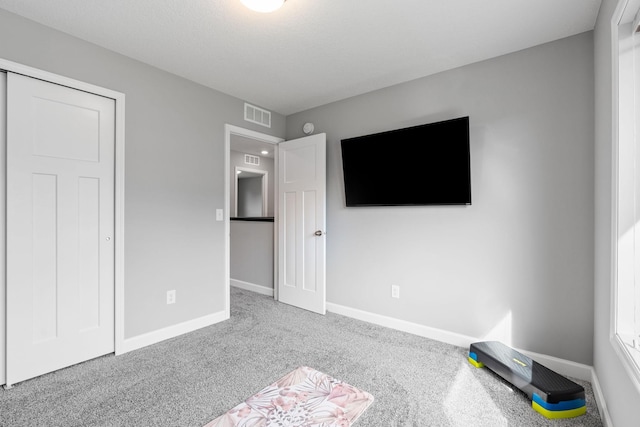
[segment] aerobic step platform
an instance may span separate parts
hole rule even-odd
[[[552,419],[578,417],[586,412],[585,392],[583,387],[500,342],[494,341],[471,343],[468,361],[477,368],[487,367],[494,372],[524,392],[532,401],[532,408],[544,416]]]

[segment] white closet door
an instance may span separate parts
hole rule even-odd
[[[8,72],[7,100],[7,384],[11,385],[24,380],[106,354],[114,351],[114,196],[115,102],[111,99]]]

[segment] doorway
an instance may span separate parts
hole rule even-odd
[[[234,286],[277,298],[276,284],[278,279],[275,260],[276,246],[277,203],[275,202],[278,143],[283,139],[231,125],[225,125],[225,210],[229,213],[226,218],[226,251],[228,258],[226,262],[226,279],[227,287]],[[226,293],[228,298],[229,288]]]
[[[326,310],[326,231],[326,134],[322,133],[288,141],[267,135],[230,125],[225,125],[225,209],[230,213],[230,187],[231,177],[230,156],[232,139],[237,136],[277,145],[277,154],[274,160],[274,188],[273,229],[272,290],[275,299],[320,314],[325,314]],[[226,249],[225,253],[226,300],[227,315],[230,316],[230,257],[230,216],[226,216]],[[248,271],[255,267],[255,261],[247,266]]]
[[[269,190],[269,172],[265,170],[254,169],[239,166],[235,166],[235,214],[231,218],[265,218],[274,215],[269,215],[268,206],[272,205],[273,195]],[[231,148],[234,152],[234,141],[232,137]],[[271,165],[273,164],[273,160],[269,158]]]

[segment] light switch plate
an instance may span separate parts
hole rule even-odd
[[[223,213],[223,209],[216,209],[216,221],[223,221],[224,219]]]

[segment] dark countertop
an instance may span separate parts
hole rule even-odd
[[[231,217],[230,220],[235,221],[249,221],[268,222],[274,222],[274,217]]]

